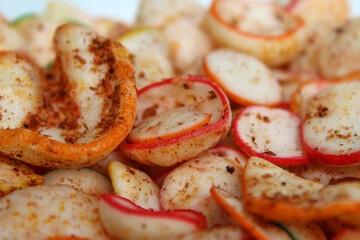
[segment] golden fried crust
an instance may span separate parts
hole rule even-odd
[[[0,150],[10,156],[33,165],[66,168],[73,168],[91,165],[105,158],[126,136],[130,130],[135,119],[136,107],[136,91],[133,66],[130,61],[126,49],[118,42],[98,37],[97,39],[103,44],[99,54],[103,56],[105,55],[111,60],[105,63],[109,64],[109,69],[106,78],[111,76],[116,83],[111,92],[106,95],[102,95],[104,98],[104,105],[100,122],[97,124],[95,136],[91,136],[92,141],[88,141],[79,143],[69,141],[63,142],[51,139],[47,136],[39,134],[39,132],[24,128],[8,129],[0,129]],[[67,28],[80,27],[72,24],[67,24],[58,28],[57,32]]]

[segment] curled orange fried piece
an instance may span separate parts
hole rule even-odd
[[[89,29],[73,24],[66,24],[58,28],[55,33],[54,38],[57,54],[54,67],[45,74],[30,62],[15,53],[7,52],[0,54],[0,94],[2,101],[0,101],[0,151],[12,157],[33,165],[66,168],[72,168],[90,165],[105,158],[126,136],[132,127],[135,118],[136,108],[136,91],[133,68],[126,50],[120,43],[98,36]]]

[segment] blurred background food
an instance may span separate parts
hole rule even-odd
[[[105,16],[122,20],[131,22],[135,18],[137,7],[140,1],[138,0],[103,0],[99,1],[74,0],[70,1],[66,1],[72,4],[95,16]],[[22,0],[11,1],[5,0],[0,0],[0,7],[2,14],[6,13],[6,16],[12,19],[15,18],[21,14],[28,12],[40,13],[44,11],[46,4],[50,0],[38,0],[34,1]],[[348,0],[351,4],[351,10],[352,16],[360,16],[360,2],[357,0]],[[211,0],[195,0],[205,6],[210,4]],[[259,0],[262,1],[270,1],[268,0]]]

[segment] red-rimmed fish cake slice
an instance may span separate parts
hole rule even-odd
[[[206,228],[206,220],[203,215],[198,212],[191,210],[161,211],[154,211],[145,209],[135,204],[129,200],[112,194],[105,194],[100,197],[100,204],[99,206],[100,216],[106,230],[113,237],[117,239],[125,239],[129,240],[146,239],[152,240],[159,239],[167,239],[182,234],[200,231]]]
[[[280,66],[290,61],[296,57],[304,47],[306,34],[304,21],[301,18],[290,14],[280,7],[270,3],[261,3],[254,1],[217,0],[212,2],[206,23],[210,34],[214,40],[221,46],[225,46],[257,57],[270,66]]]
[[[305,117],[307,105],[308,105],[310,99],[320,92],[333,84],[332,82],[323,80],[311,80],[306,82],[305,82],[298,87],[293,93],[291,96],[290,103],[290,107],[291,111],[301,117]]]
[[[232,100],[243,105],[262,105],[273,106],[278,104],[282,101],[281,88],[276,79],[268,68],[261,61],[250,55],[239,52],[229,49],[218,49],[206,55],[203,62],[204,70],[207,76],[222,87],[222,88]]]
[[[335,84],[329,87],[310,100],[307,109],[301,132],[304,148],[310,157],[328,164],[337,165],[351,165],[359,163],[360,159],[360,124],[358,124],[360,113],[360,81],[352,81]]]
[[[161,140],[166,140],[196,129],[205,125],[209,122],[211,118],[211,114],[203,113],[189,107],[181,107],[166,111],[154,116],[150,117],[146,119],[138,126],[132,129],[132,130],[128,136],[128,141],[136,143],[148,143],[155,142]]]
[[[130,200],[135,204],[145,209],[159,210],[161,209],[160,205],[159,196],[160,189],[152,179],[145,173],[141,171],[131,167],[125,165],[117,161],[111,161],[108,163],[108,167],[111,179],[115,194]]]
[[[223,145],[219,145],[219,146],[212,148],[207,152],[218,156],[227,158],[240,163],[240,165],[244,168],[245,165],[248,158],[246,154],[243,153],[237,149],[227,146]]]
[[[256,156],[261,157],[275,164],[284,165],[291,165],[302,164],[308,162],[308,158],[304,153],[301,142],[299,128],[301,121],[297,116],[287,110],[279,109],[274,109],[258,106],[252,106],[243,110],[234,121],[232,128],[236,141],[242,150],[250,156]]]
[[[231,124],[231,112],[229,102],[223,91],[214,83],[208,80],[198,77],[189,75],[187,76],[181,76],[152,84],[142,89],[138,93],[138,101],[136,119],[134,126],[135,130],[143,122],[148,118],[176,108],[189,107],[203,114],[211,115],[209,122],[201,126],[168,139],[147,143],[133,143],[128,139],[122,142],[120,146],[121,151],[131,159],[140,163],[148,165],[156,165],[165,167],[174,165],[186,160],[192,159],[202,154],[215,145],[226,136]]]

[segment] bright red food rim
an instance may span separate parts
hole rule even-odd
[[[279,165],[297,165],[304,164],[309,162],[309,157],[306,155],[295,156],[289,157],[284,157],[274,156],[266,154],[261,153],[254,150],[248,145],[245,142],[240,136],[240,135],[237,130],[237,128],[239,120],[243,114],[243,112],[249,108],[255,107],[259,107],[257,106],[250,106],[241,110],[234,120],[233,122],[232,129],[235,140],[238,145],[242,151],[248,155],[250,157],[254,156],[257,157],[262,158],[274,164]],[[299,118],[297,115],[287,110],[284,111],[286,111],[290,113],[290,114]]]
[[[161,218],[170,219],[187,222],[192,224],[199,230],[206,229],[207,224],[206,219],[201,213],[190,209],[174,210],[170,212],[164,211],[154,211],[145,209],[137,205],[131,201],[125,198],[112,194],[102,194],[100,197],[100,201],[104,201],[105,203],[126,214],[144,217],[149,217],[161,219]],[[129,208],[116,201],[116,199],[129,203],[134,209]],[[186,215],[182,213],[188,213]],[[191,218],[190,213],[192,216]]]
[[[170,139],[162,140],[150,143],[131,143],[126,140],[121,143],[121,147],[129,149],[152,149],[170,145],[199,136],[205,133],[212,132],[222,127],[229,120],[230,116],[230,105],[228,100],[225,94],[216,84],[209,80],[194,76],[189,75],[186,81],[198,82],[209,85],[215,90],[217,94],[220,98],[222,102],[224,110],[223,116],[216,122],[212,123],[182,134]],[[138,96],[152,88],[168,84],[172,84],[173,82],[178,80],[178,78],[170,78],[172,79],[167,79],[147,86],[143,88],[138,92]]]
[[[326,164],[340,166],[350,165],[354,165],[360,163],[360,151],[355,152],[347,154],[342,154],[338,155],[332,154],[328,154],[315,149],[309,145],[308,145],[304,139],[304,135],[303,130],[304,122],[301,124],[300,129],[301,139],[303,146],[304,149],[307,153],[310,158]]]
[[[275,36],[266,36],[245,32],[235,27],[229,23],[227,22],[221,17],[216,8],[218,3],[221,1],[236,1],[234,0],[214,0],[210,8],[210,12],[213,17],[222,25],[232,31],[244,36],[252,38],[265,39],[263,40],[274,41],[281,40],[287,38],[288,38],[296,34],[299,30],[299,29],[303,28],[305,24],[303,20],[300,16],[291,16],[295,18],[297,22],[297,26],[293,28],[285,33],[281,35]],[[255,4],[267,4],[271,5],[273,4],[269,3],[258,2]]]

